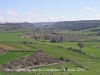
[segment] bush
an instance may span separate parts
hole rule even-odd
[[[84,52],[80,49],[75,49],[71,47],[67,48],[67,50],[68,50],[79,53],[80,54],[84,54],[85,56],[85,52]]]
[[[34,44],[30,41],[24,41],[21,43],[26,44]]]
[[[55,39],[51,39],[51,43],[56,43],[58,41]]]
[[[85,70],[89,70],[89,67],[87,66],[86,65]]]
[[[60,60],[64,60],[64,57],[60,57]]]
[[[69,75],[72,75],[72,73],[69,73]]]
[[[72,50],[74,48],[70,47],[68,48],[66,49],[68,50]]]
[[[47,42],[44,40],[40,41],[43,42]]]
[[[56,46],[59,48],[64,48],[61,46]]]
[[[93,58],[95,58],[95,55],[93,54],[89,55]]]
[[[70,60],[68,59],[66,59],[65,62],[70,62]]]
[[[75,60],[74,61],[70,61],[75,65],[76,65],[76,67],[84,68],[82,64]]]

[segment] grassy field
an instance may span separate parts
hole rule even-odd
[[[100,53],[99,55],[100,51],[100,48],[96,48],[98,47],[96,46],[100,44],[99,42],[82,42],[86,45],[85,46],[82,50],[85,52],[87,53],[85,54],[91,55],[89,54],[93,54],[97,56],[98,57],[100,57]],[[46,45],[58,46],[62,46],[62,47],[66,48],[70,47],[79,49],[79,47],[77,45],[78,42],[70,42],[58,43],[54,43],[46,42]]]
[[[84,68],[78,68],[78,67],[76,67],[73,64],[66,63],[62,64],[62,66],[67,67],[69,68],[69,70],[64,72],[65,75],[69,75],[71,73],[72,75],[94,75],[94,74],[99,75],[100,72],[100,70],[99,70],[100,68],[98,67],[100,63],[97,63],[97,62],[92,62],[92,63],[90,62],[90,63],[85,62],[83,64],[88,65],[90,69],[89,70],[84,70]],[[41,69],[43,70],[43,69],[51,69],[52,67],[54,69],[56,68],[55,65],[53,66],[42,67]],[[54,75],[62,75],[62,72],[58,71],[52,73],[54,73]],[[47,71],[45,72],[42,71],[42,72],[39,72],[40,75],[42,73],[43,74],[44,73],[44,74],[47,73]],[[90,63],[91,63],[91,64]]]
[[[18,32],[20,33],[4,33],[0,34],[0,41],[7,41],[14,42],[27,41],[31,41],[35,39],[31,38],[19,38],[16,36],[20,35],[24,35],[26,33],[22,33]]]
[[[69,47],[80,49],[79,48],[77,45],[78,42],[71,42],[55,43],[51,43],[48,41],[45,42],[37,41],[32,38],[17,38],[18,35],[23,35],[26,33],[6,33],[4,34],[0,34],[0,45],[4,47],[7,47],[7,50],[11,50],[12,48],[16,50],[36,50],[41,49],[46,53],[55,58],[59,58],[61,57],[68,58],[72,60],[76,60],[80,62],[82,65],[90,67],[89,68],[89,70],[81,71],[69,71],[65,72],[65,75],[70,75],[68,74],[72,73],[72,75],[99,75],[100,71],[100,61],[97,59],[89,57],[91,56],[89,55],[93,54],[97,57],[100,57],[100,48],[96,48],[98,47],[96,46],[100,44],[99,42],[82,42],[86,45],[85,46],[82,50],[88,55],[90,56],[87,56],[80,54],[70,51],[67,50],[68,46]],[[32,52],[7,52],[3,54],[0,54],[0,65],[2,65],[2,64],[10,61],[13,60],[20,58],[27,55],[31,54]],[[36,73],[32,74],[32,72],[23,72],[17,73],[19,72],[13,72],[13,74],[11,75],[37,75]],[[72,68],[76,69],[75,65],[74,65],[70,63],[62,63],[62,65],[69,68],[69,69]],[[52,68],[56,68],[55,65],[51,65],[44,67],[40,67],[41,69],[45,68],[48,69]],[[22,42],[24,41],[31,41],[34,43],[32,44],[24,44],[18,42]],[[46,71],[43,71],[39,72],[39,74],[44,74],[49,72]],[[54,75],[61,75],[61,72],[54,72]],[[1,72],[0,71],[0,75],[5,75],[5,73]],[[58,46],[62,46],[64,48],[59,48]]]
[[[13,47],[13,50],[32,50],[36,48],[33,48],[25,44],[19,43],[19,42],[9,42],[7,41],[7,42],[0,41],[0,43],[1,45],[4,45],[4,47],[6,50],[12,50]],[[7,45],[5,46],[5,45]],[[7,47],[6,47],[7,46]],[[8,48],[9,47],[9,48]]]
[[[20,58],[27,55],[32,54],[32,52],[7,52],[5,53],[0,55],[0,65],[1,65],[7,62]]]
[[[88,30],[82,31],[72,31],[66,30],[58,32],[56,33],[67,34],[82,34],[86,35],[89,34],[96,33],[98,32],[93,32],[87,29]]]
[[[98,32],[100,28],[100,27],[96,27],[98,28],[85,29],[86,30],[76,31],[69,31],[68,29],[66,30],[60,31],[56,33],[67,34],[82,34],[86,35],[89,34],[98,33]]]

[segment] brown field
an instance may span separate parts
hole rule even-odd
[[[4,48],[6,50],[15,50],[15,48],[11,46],[3,44],[0,44],[0,47]]]

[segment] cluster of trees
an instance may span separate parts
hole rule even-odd
[[[79,53],[80,54],[84,54],[85,56],[85,52],[81,51],[83,50],[72,48],[73,47],[70,47],[66,49],[68,50]]]
[[[80,54],[84,54],[85,56],[85,52],[82,51],[82,48],[86,47],[85,46],[85,44],[81,42],[78,42],[77,46],[81,49],[76,49],[71,47],[67,48],[67,50],[68,50],[79,53]]]
[[[0,31],[4,33],[5,32],[15,32],[19,31],[20,28],[25,28],[17,23],[2,23],[4,24],[0,24],[1,27],[0,27],[2,31]]]

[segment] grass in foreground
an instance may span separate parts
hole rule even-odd
[[[33,52],[7,52],[5,53],[0,55],[0,65],[1,65],[7,62],[20,58],[27,55],[31,54]]]

